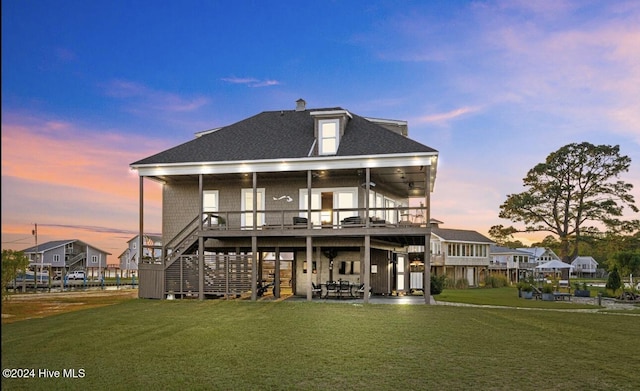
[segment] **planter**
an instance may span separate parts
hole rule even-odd
[[[555,301],[555,298],[553,293],[542,293],[542,300],[545,301]]]
[[[575,290],[574,292],[574,296],[579,297],[590,297],[590,291],[588,290]]]
[[[520,296],[521,297],[525,299],[532,299],[533,297],[533,291],[521,291]]]

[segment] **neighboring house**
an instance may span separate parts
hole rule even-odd
[[[495,245],[491,245],[490,252],[491,262],[490,260],[489,270],[491,274],[497,274],[505,276],[511,283],[519,281],[533,275],[537,263],[531,261],[530,259],[531,253],[524,251]]]
[[[139,253],[138,249],[139,245],[139,234],[127,241],[128,247],[119,257],[119,265],[124,277],[129,277],[129,275],[137,273],[139,260]],[[150,263],[161,262],[162,248],[162,237],[157,235],[143,235],[143,257]]]
[[[562,261],[551,249],[543,247],[532,247],[530,248],[517,248],[517,250],[525,252],[530,255],[530,262],[537,264],[534,266],[539,266],[550,261],[555,260]]]
[[[563,269],[552,268],[542,269],[538,267],[552,261],[556,261],[563,262],[558,255],[549,248],[541,247],[533,247],[529,248],[518,248],[518,250],[524,251],[530,253],[530,261],[536,264],[534,270],[534,276],[538,278],[543,276],[547,278],[557,277],[559,275],[560,279],[564,280],[568,280],[569,276],[569,268],[561,268]]]
[[[431,272],[437,275],[445,275],[450,284],[461,284],[465,286],[476,286],[484,280],[490,263],[490,245],[495,242],[475,231],[457,229],[439,228],[440,221],[431,218]],[[410,249],[411,273],[411,289],[422,289],[422,280],[419,272],[424,269],[423,252],[423,246],[415,246]]]
[[[597,271],[598,263],[593,257],[589,256],[577,256],[570,264],[575,267],[572,272],[579,277],[595,277]]]
[[[154,180],[162,184],[162,235],[163,251],[161,264],[141,262],[139,266],[140,297],[157,298],[195,296],[203,299],[209,296],[232,296],[251,292],[251,299],[256,300],[258,282],[264,281],[264,254],[274,253],[275,295],[280,295],[280,270],[284,262],[291,272],[291,288],[294,294],[312,298],[312,285],[332,280],[345,280],[355,284],[365,284],[362,290],[380,294],[407,290],[409,284],[408,245],[425,245],[431,227],[405,218],[418,215],[429,216],[429,207],[408,207],[410,198],[418,197],[428,206],[435,181],[438,151],[408,138],[407,121],[364,118],[340,107],[307,109],[305,100],[299,99],[295,110],[266,111],[231,125],[198,133],[195,139],[131,164],[140,176],[140,199],[144,200],[144,178]]]
[[[72,271],[82,270],[87,272],[87,277],[97,277],[103,274],[104,270],[107,266],[107,257],[111,254],[84,242],[76,239],[70,240],[62,240],[46,242],[33,247],[22,250],[30,261],[30,268],[44,268],[45,271],[50,267],[53,273],[65,274]]]

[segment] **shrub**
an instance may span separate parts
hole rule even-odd
[[[531,292],[533,291],[533,287],[530,283],[524,282],[519,282],[518,285],[520,285],[519,288],[522,291],[527,292]]]
[[[436,276],[432,274],[431,273],[430,282],[430,291],[431,295],[437,295],[441,293],[444,289],[446,281],[446,276],[444,275]]]
[[[456,280],[455,285],[456,289],[467,289],[469,286],[467,279],[459,279],[461,280]]]
[[[605,287],[615,292],[616,291],[621,287],[622,287],[622,283],[620,275],[618,271],[617,266],[614,266],[613,271],[610,273]]]
[[[504,287],[509,285],[507,278],[505,276],[495,275],[491,275],[485,278],[485,287],[488,288],[499,288]]]
[[[552,284],[544,284],[542,288],[542,292],[545,293],[552,293],[554,292],[554,288]]]

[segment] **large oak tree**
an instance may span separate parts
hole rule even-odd
[[[508,195],[506,200],[500,207],[499,217],[524,224],[524,228],[506,227],[500,225],[490,228],[492,236],[506,238],[517,232],[549,232],[558,236],[560,243],[560,255],[564,261],[570,261],[578,255],[578,246],[584,237],[600,232],[599,228],[605,228],[607,232],[624,233],[631,232],[640,228],[640,221],[636,219],[626,220],[622,219],[625,207],[633,211],[638,212],[631,190],[633,185],[618,179],[621,173],[628,171],[631,161],[629,157],[620,155],[619,146],[597,145],[584,142],[569,144],[550,154],[543,163],[539,163],[527,173],[523,184],[527,189],[521,193]]]

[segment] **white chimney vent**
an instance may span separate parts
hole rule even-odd
[[[296,101],[296,107],[295,111],[305,111],[306,109],[306,102],[305,100],[301,98]]]

